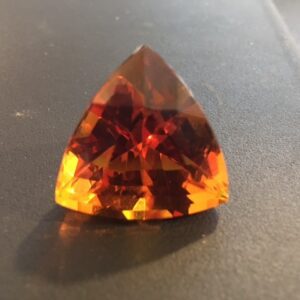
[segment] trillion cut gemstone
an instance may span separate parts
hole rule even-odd
[[[227,172],[223,154],[212,130],[202,110],[186,86],[170,67],[165,63],[161,57],[147,46],[143,46],[128,58],[115,72],[95,96],[76,129],[64,153],[56,185],[56,202],[65,207],[84,213],[132,220],[165,219],[194,214],[217,206],[228,201],[228,183]]]

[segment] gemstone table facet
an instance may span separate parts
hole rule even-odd
[[[134,53],[118,68],[95,96],[72,136],[64,153],[58,176],[55,194],[57,204],[84,213],[131,220],[164,219],[194,214],[217,206],[228,201],[228,177],[223,154],[212,130],[200,106],[195,100],[188,88],[160,56],[147,46],[143,46]]]

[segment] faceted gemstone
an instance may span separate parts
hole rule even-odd
[[[161,57],[147,46],[143,46],[128,58],[115,72],[95,96],[76,129],[64,153],[57,181],[56,192],[56,202],[63,206],[83,213],[134,220],[161,219],[173,218],[196,213],[215,207],[228,201],[228,178],[223,154],[212,130],[202,110],[186,86],[170,67],[165,63]]]

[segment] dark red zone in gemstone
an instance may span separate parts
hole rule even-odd
[[[111,190],[110,186],[142,186],[143,182],[140,170],[109,171],[97,168],[92,162],[111,146],[115,146],[111,159],[112,161],[127,152],[129,157],[134,157],[134,148],[142,142],[143,147],[151,147],[159,153],[163,154],[183,167],[181,170],[164,171],[158,158],[159,168],[146,171],[153,182],[148,187],[154,198],[161,199],[154,202],[157,209],[167,209],[172,212],[177,211],[187,215],[191,202],[187,197],[187,191],[181,186],[186,180],[189,172],[198,181],[203,173],[207,176],[211,176],[209,167],[205,158],[205,153],[212,151],[219,153],[219,149],[213,133],[206,121],[201,123],[203,128],[195,130],[189,121],[192,116],[186,116],[175,110],[168,110],[160,111],[146,108],[141,105],[134,104],[131,93],[122,89],[123,93],[115,93],[104,106],[92,104],[88,111],[97,115],[98,120],[88,137],[78,138],[74,137],[70,143],[70,150],[83,160],[83,164],[92,163],[80,175],[80,164],[77,174],[84,178],[98,179],[102,176],[106,177],[107,187],[99,189],[100,196],[104,203],[107,195],[121,193],[119,189]],[[161,138],[159,142],[153,146],[146,141],[149,136]],[[182,158],[182,154],[189,158],[196,166],[187,165]],[[201,165],[201,171],[199,171],[198,165]],[[122,199],[126,198],[122,192]],[[172,126],[171,130],[165,129]]]

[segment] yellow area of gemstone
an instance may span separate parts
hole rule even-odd
[[[58,176],[55,194],[57,204],[87,214],[134,220],[167,219],[194,214],[217,206],[228,201],[228,178],[224,157],[213,132],[202,110],[189,91],[175,73],[163,60],[160,56],[148,47],[144,46],[131,56],[113,73],[111,77],[95,96],[72,136],[64,153]]]

